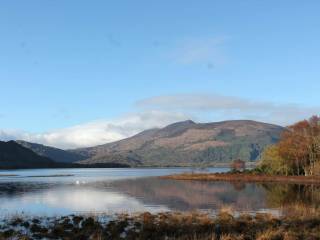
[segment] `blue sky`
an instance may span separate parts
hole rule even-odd
[[[319,79],[320,37],[320,1],[248,1],[214,1],[210,0],[196,1],[170,1],[124,0],[120,1],[42,0],[14,1],[5,0],[0,2],[0,138],[7,139],[23,138],[61,147],[73,147],[97,144],[129,136],[148,127],[160,126],[187,118],[202,122],[230,119],[251,119],[285,125],[320,112],[320,83]]]

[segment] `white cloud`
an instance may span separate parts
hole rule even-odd
[[[188,119],[188,116],[184,114],[172,112],[154,111],[146,111],[148,112],[136,113],[131,113],[116,119],[95,121],[67,128],[55,130],[43,133],[31,133],[15,130],[0,130],[0,139],[5,140],[22,140],[39,143],[64,149],[71,148],[85,147],[98,145],[123,139],[131,136],[147,129],[158,127],[162,127],[171,123]]]
[[[202,122],[210,122],[237,119],[248,119],[278,124],[284,126],[320,113],[320,107],[306,107],[295,104],[277,104],[270,102],[255,101],[239,97],[210,94],[176,94],[178,95],[159,96],[142,100],[136,103],[142,112],[127,114],[119,118],[94,121],[62,129],[59,129],[41,133],[33,133],[15,130],[0,130],[0,140],[22,140],[39,143],[64,149],[73,148],[94,146],[127,138],[144,130],[157,127],[162,127],[172,123],[188,119],[199,120]]]
[[[283,125],[291,124],[302,119],[308,118],[316,114],[320,114],[320,107],[308,107],[295,104],[277,104],[270,102],[255,101],[243,98],[231,96],[226,96],[214,94],[176,94],[178,95],[159,96],[146,99],[137,102],[137,106],[144,108],[156,109],[164,111],[165,110],[175,110],[180,112],[202,114],[202,115],[206,114],[214,117],[213,121],[231,119],[249,119],[268,122]]]
[[[178,63],[185,64],[189,64],[198,63],[213,66],[222,64],[226,62],[226,57],[223,51],[223,45],[227,39],[227,37],[215,37],[217,38],[195,39],[190,39],[183,42],[178,45],[171,55],[174,60]]]

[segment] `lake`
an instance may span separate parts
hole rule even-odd
[[[213,182],[185,181],[178,181],[158,178],[158,176],[194,171],[194,169],[184,168],[151,168],[137,169],[131,169],[45,169],[0,171],[0,217],[2,218],[18,214],[41,216],[57,216],[77,213],[84,214],[100,214],[131,213],[148,211],[152,212],[169,211],[189,211],[200,210],[214,212],[223,207],[232,207],[235,211],[266,212],[278,213],[279,208],[291,204],[303,204],[307,206],[320,205],[320,192],[317,186],[278,184],[268,184]],[[208,172],[224,172],[230,170],[226,168],[209,168]]]

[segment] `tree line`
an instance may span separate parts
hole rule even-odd
[[[283,175],[305,175],[307,176],[320,175],[320,116],[314,116],[309,119],[298,122],[286,128],[277,144],[267,147],[263,152],[260,163],[257,170],[268,174]]]

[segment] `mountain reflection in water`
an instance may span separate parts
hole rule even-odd
[[[23,213],[35,215],[62,215],[76,213],[117,213],[130,212],[128,213],[147,211],[153,212],[166,211],[184,211],[203,210],[214,211],[226,206],[230,206],[237,211],[272,211],[289,205],[298,204],[308,207],[320,205],[320,191],[319,186],[286,184],[265,184],[188,181],[181,181],[162,179],[155,177],[108,181],[69,183],[55,182],[46,183],[26,182],[0,183],[0,215]]]
[[[148,179],[137,179],[133,185],[128,181],[121,181],[115,182],[111,185],[118,191],[124,192],[130,196],[141,199],[146,203],[154,203],[168,206],[170,209],[186,211],[202,209],[203,210],[215,210],[225,206],[230,206],[237,211],[255,211],[276,209],[283,208],[294,205],[302,205],[307,208],[320,206],[320,186],[310,185],[287,184],[271,183],[240,183],[197,181],[180,181],[152,178]]]
[[[234,184],[222,182],[181,181],[154,178],[150,178],[148,179],[139,179],[135,180],[133,185],[131,181],[121,181],[115,182],[110,186],[117,191],[123,192],[129,195],[142,200],[146,204],[164,205],[173,210],[185,211],[218,209],[227,205],[232,206],[236,209],[241,211],[262,209],[266,207],[264,199],[264,192],[262,188],[254,184]]]

